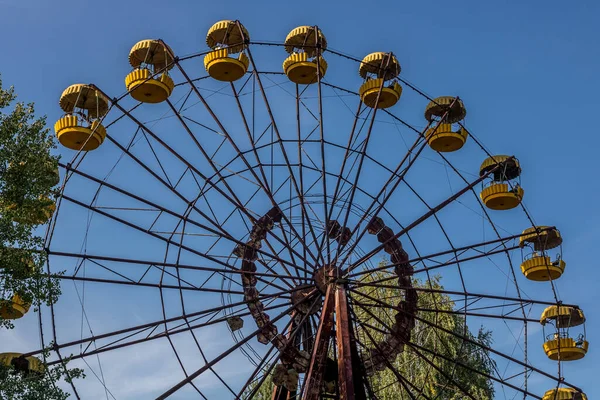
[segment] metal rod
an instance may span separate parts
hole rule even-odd
[[[209,156],[196,138],[191,130],[171,102],[168,99],[167,102],[183,127],[192,139],[207,161],[212,167],[216,174],[223,183],[233,197],[238,203],[242,203],[233,190],[227,181],[221,174],[221,170],[218,169],[210,156]],[[216,119],[219,126],[223,131],[223,133],[237,151],[239,156],[242,158],[248,169],[254,176],[257,182],[262,189],[265,190],[260,181],[244,156],[240,154],[239,148],[235,144],[227,132],[218,119]],[[203,98],[196,87],[192,84],[192,89],[200,98],[211,115],[216,117]],[[293,262],[294,261],[292,249],[290,245],[284,230],[281,230],[284,236],[285,247],[290,252],[290,256]],[[265,237],[265,242],[273,254],[276,252]],[[291,273],[287,270],[286,265],[279,261],[283,269],[292,277]],[[275,207],[276,205],[269,192],[267,190],[267,193]],[[178,64],[180,70],[189,81],[189,78]],[[303,261],[307,263],[304,259]]]
[[[375,101],[375,106],[372,113],[371,119],[368,126],[364,143],[359,156],[359,162],[349,197],[347,210],[342,225],[342,230],[346,228],[347,226],[351,208],[354,201],[354,197],[356,193],[356,189],[364,163],[365,157],[370,140],[375,121],[382,92],[385,85],[385,78],[382,76]],[[382,61],[384,74],[385,76],[385,71],[389,66],[393,56],[393,55],[390,51]],[[342,248],[342,241],[339,241],[337,247],[335,261],[337,265],[343,265],[343,264],[347,257],[342,260],[339,264],[337,258]],[[360,236],[350,247],[348,251],[350,254],[360,239]],[[351,236],[353,235],[356,229],[352,231]]]
[[[208,178],[200,171],[172,148],[157,135],[136,118],[127,110],[121,106],[118,102],[112,102],[120,111],[126,115],[136,124],[156,141],[160,144],[188,168],[199,176],[208,185],[215,190],[242,213],[252,222],[256,222],[252,214],[241,204],[235,201],[214,182]],[[286,244],[275,235],[272,235],[277,241],[284,245]],[[91,85],[97,90],[106,96],[110,97],[96,86]],[[112,141],[116,144],[116,140]],[[214,223],[218,226],[220,224]]]
[[[169,336],[190,331],[223,322],[226,322],[230,316],[212,320],[187,327],[160,332],[154,335],[124,343],[103,347],[86,353],[82,353],[70,356],[70,359],[77,359],[86,357],[134,345],[162,338],[169,338]],[[271,310],[280,308],[286,305],[285,303],[265,308]],[[237,316],[245,316],[250,315],[250,311],[239,314]],[[59,361],[48,362],[47,366],[59,363]],[[112,343],[116,343],[120,340],[118,340]]]
[[[362,105],[363,103],[359,100],[352,127],[347,146],[344,148],[345,152],[340,169],[340,172],[337,176],[336,185],[335,185],[333,198],[328,213],[325,217],[327,221],[331,219],[335,205],[338,199],[338,196],[343,175],[348,157],[350,151],[352,146],[352,143],[361,111]],[[325,235],[319,247],[319,252],[322,252],[325,243],[328,239],[327,235]]]
[[[190,265],[185,264],[162,262],[158,262],[146,260],[130,259],[119,257],[102,256],[102,255],[85,254],[48,250],[48,254],[51,255],[61,257],[67,257],[106,261],[133,264],[161,266],[209,272],[253,275],[263,277],[275,277],[281,279],[294,279],[289,276],[271,273],[267,273],[237,270],[216,268]],[[301,278],[299,279],[303,280],[306,278]],[[313,280],[307,278],[305,280]]]
[[[419,269],[415,269],[413,272],[414,274],[422,272],[429,272],[436,269],[443,267],[462,263],[463,262],[471,261],[482,258],[497,254],[502,253],[519,248],[519,246],[514,246],[506,248],[479,254],[477,255],[460,259],[456,258],[452,260],[432,266]],[[398,278],[394,276],[389,276],[391,277],[382,278],[375,281],[369,282],[369,284],[377,284],[389,281]],[[352,281],[360,284],[361,281]],[[422,259],[424,257],[419,257]],[[392,266],[389,265],[385,267]]]
[[[487,173],[482,175],[477,179],[441,203],[424,214],[416,220],[396,234],[369,252],[347,268],[348,273],[361,264],[383,249],[386,244],[398,238],[406,233],[451,203],[485,179],[490,174],[500,167],[503,164],[497,164],[494,168],[490,169]],[[511,157],[507,160],[513,159]]]
[[[271,125],[277,138],[277,142],[279,143],[281,152],[288,170],[293,186],[298,198],[302,198],[303,193],[301,193],[290,163],[285,147],[282,142],[282,138],[273,114],[263,85],[250,49],[247,50],[249,60],[253,69],[265,106],[271,122]],[[318,264],[318,258],[313,255],[309,248],[307,251]],[[304,202],[300,202],[301,207],[305,207]]]
[[[85,208],[96,212],[104,216],[119,222],[125,225],[145,233],[167,243],[186,250],[192,253],[208,259],[216,263],[237,271],[237,268],[206,254],[168,239],[162,236],[149,231],[137,225],[122,219],[91,206],[63,194],[63,198],[73,203],[81,206]],[[259,277],[256,278],[265,283],[284,291],[285,289],[271,282],[266,281]]]
[[[312,354],[311,361],[302,389],[303,396],[302,400],[318,400],[321,389],[324,370],[328,353],[328,349],[333,326],[333,317],[335,305],[335,289],[333,285],[328,285],[322,310],[319,325],[315,339],[315,343]]]
[[[219,312],[225,309],[242,305],[248,303],[244,300],[239,302],[213,308],[201,311],[161,320],[148,323],[107,333],[92,336],[70,342],[62,343],[55,342],[54,345],[55,348],[61,349],[83,344],[88,342],[92,342],[110,337],[128,333],[135,331],[143,331],[149,328],[163,324],[205,315]],[[26,353],[25,357],[43,353],[44,348]],[[262,299],[276,297],[280,294],[265,295]]]
[[[227,233],[223,231],[222,226],[215,222],[207,215],[203,212],[199,210],[194,206],[194,209],[198,212],[205,218],[221,229],[221,232],[191,219],[187,216],[179,214],[146,199],[136,195],[126,190],[101,180],[81,171],[72,168],[68,165],[63,164],[59,162],[59,165],[67,170],[72,172],[96,183],[100,184],[117,192],[123,194],[147,205],[155,208],[165,213],[188,222],[193,225],[205,230],[222,238],[229,240],[238,245],[242,245],[245,243],[236,239]],[[291,266],[295,266],[295,265],[273,254],[257,249],[257,252],[268,257]]]
[[[420,312],[431,313],[438,313],[460,315],[465,315],[469,316],[489,318],[500,319],[512,320],[533,323],[540,323],[539,319],[535,319],[529,318],[524,319],[520,317],[515,317],[507,315],[500,315],[490,314],[459,311],[451,310],[435,309],[419,307],[416,310]],[[383,306],[377,304],[360,302],[355,300],[354,303],[362,305],[368,307],[374,307],[379,308],[390,309],[392,305]]]
[[[193,83],[186,72],[180,64],[176,60],[176,65],[182,74],[189,83],[193,91],[197,96],[218,126],[222,133],[227,139],[238,154],[265,193],[269,198],[273,206],[278,206],[272,194],[268,188],[264,185],[239,148],[210,106],[204,97]],[[216,168],[210,157],[208,156],[187,125],[176,111],[170,102],[168,102],[171,107],[186,130],[190,135],[207,160],[211,165],[215,171],[220,177],[220,173]],[[232,82],[231,85],[246,127],[248,130],[248,127],[236,92]],[[282,229],[285,243],[290,251],[290,255],[293,261],[294,258],[285,230]],[[224,179],[223,182],[233,196],[236,195]],[[298,238],[298,234],[295,230],[292,224],[288,221],[290,228]],[[171,50],[167,47],[169,50],[174,58],[174,55]],[[257,162],[261,165],[260,161],[257,157]],[[308,263],[306,259],[302,261]]]
[[[438,289],[415,287],[408,287],[397,285],[374,285],[372,286],[383,288],[396,289],[400,290],[413,289],[420,292],[433,293],[438,293],[450,295],[457,295],[462,296],[466,295],[470,297],[476,297],[499,300],[516,302],[520,302],[522,301],[526,303],[542,305],[557,305],[553,302],[540,300],[526,299],[504,296],[477,293],[467,292],[453,291],[442,289]],[[569,307],[580,308],[576,305],[570,304],[560,304],[564,306]],[[364,294],[352,288],[348,289],[361,295]],[[369,284],[365,284],[362,286],[370,286]]]
[[[246,344],[251,339],[260,333],[263,329],[259,328],[253,332],[230,348],[196,371],[178,383],[158,397],[157,400],[163,400],[169,397],[183,387],[194,380],[196,378],[237,349]],[[282,318],[295,308],[297,306],[293,305],[271,320],[273,324]]]
[[[128,285],[142,287],[148,287],[162,289],[188,290],[201,292],[216,293],[221,293],[239,295],[243,295],[244,291],[237,291],[221,289],[182,286],[162,284],[162,283],[157,284],[133,281],[123,281],[99,278],[74,276],[54,274],[50,276],[52,278],[75,281],[88,282],[122,285]]]

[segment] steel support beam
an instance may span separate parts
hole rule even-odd
[[[337,286],[335,293],[336,327],[337,347],[338,369],[338,384],[341,400],[366,400],[366,396],[362,382],[362,374],[359,366],[361,361],[359,359],[352,325],[347,297],[346,289],[341,286]]]
[[[323,376],[326,363],[329,345],[332,334],[334,312],[335,304],[335,287],[329,284],[326,294],[323,306],[319,325],[312,354],[310,366],[304,383],[305,387],[303,400],[319,400],[320,394],[323,381]]]

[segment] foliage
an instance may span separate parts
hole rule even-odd
[[[46,369],[45,374],[26,373],[19,371],[13,366],[7,366],[0,364],[0,398],[7,400],[66,400],[70,395],[57,386],[57,382],[63,381],[70,384],[74,379],[85,378],[83,370],[77,368],[69,369],[67,367],[68,360],[62,365],[56,365]],[[48,356],[49,352],[47,349],[43,357]]]
[[[272,377],[273,376],[269,375],[257,390],[251,398],[250,396],[260,381],[259,380],[250,384],[245,392],[242,396],[242,399],[247,400],[251,399],[254,400],[272,400],[273,392],[273,386]]]
[[[43,271],[47,256],[43,249],[43,239],[40,235],[40,226],[48,221],[54,211],[54,188],[59,182],[57,158],[50,153],[55,146],[54,138],[47,127],[45,118],[36,118],[33,104],[17,103],[14,88],[4,89],[0,79],[0,307],[7,316],[11,310],[13,296],[17,295],[24,304],[51,304],[57,301],[60,291],[58,279],[46,277]],[[46,368],[44,373],[26,372],[27,366],[21,371],[14,362],[10,365],[0,364],[0,398],[10,400],[63,400],[70,396],[56,385],[62,380],[69,382],[73,379],[84,377],[82,369],[68,369],[63,365]],[[4,319],[0,314],[0,327],[13,328],[13,319]],[[44,352],[44,358],[48,357],[48,351]]]
[[[13,88],[4,89],[0,79],[0,300],[10,300],[15,293],[27,303],[35,305],[39,303],[49,304],[55,302],[60,294],[58,279],[48,279],[42,275],[47,256],[42,250],[43,240],[39,235],[39,225],[46,222],[54,211],[53,188],[58,182],[57,157],[52,155],[51,151],[55,146],[54,138],[47,127],[45,118],[36,118],[33,103],[15,102],[16,96]],[[0,318],[0,327],[13,328],[12,321]]]
[[[399,384],[396,376],[389,368],[377,373],[370,381],[379,399],[383,400],[400,399],[410,399],[407,389],[414,394],[422,393],[429,398],[456,400],[466,398],[465,390],[475,398],[484,400],[493,398],[494,390],[492,381],[484,376],[473,372],[459,365],[459,363],[485,374],[492,374],[495,367],[495,363],[484,348],[461,338],[465,337],[486,347],[490,347],[492,341],[491,332],[481,327],[476,335],[470,332],[463,315],[454,312],[455,304],[449,295],[437,292],[419,292],[418,306],[419,310],[440,310],[438,311],[419,311],[411,337],[411,341],[392,365],[409,383]],[[381,340],[384,334],[376,329],[388,330],[394,321],[395,310],[381,307],[369,307],[369,311],[388,327],[386,327],[365,311],[355,306],[357,317],[375,328],[359,329],[358,336],[361,343],[372,345],[372,338],[377,341]],[[397,304],[402,297],[402,290],[395,288],[369,287],[365,286],[360,291],[391,305]],[[414,279],[412,287],[444,290],[440,282],[441,278],[438,276],[424,282]],[[369,276],[366,280],[373,281],[393,276],[389,273],[379,272]],[[376,304],[364,298],[360,302]],[[395,280],[390,280],[386,283],[390,285]],[[454,333],[448,333],[438,327]]]

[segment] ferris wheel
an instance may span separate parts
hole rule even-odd
[[[360,59],[329,47],[324,33],[316,25],[293,28],[283,42],[255,42],[242,22],[225,20],[212,25],[206,37],[207,50],[182,56],[161,40],[141,40],[129,52],[130,71],[125,78],[126,93],[114,98],[95,84],[75,84],[65,89],[58,103],[65,114],[55,124],[56,135],[64,150],[61,165],[65,172],[46,238],[50,272],[77,289],[77,296],[41,310],[40,331],[55,346],[45,365],[60,364],[66,355],[84,362],[106,389],[111,386],[101,373],[104,357],[131,348],[148,349],[147,344],[166,346],[164,357],[175,379],[163,382],[160,400],[190,390],[195,398],[253,398],[269,378],[273,383],[272,399],[378,398],[380,373],[388,372],[408,398],[439,399],[399,366],[411,360],[425,367],[425,376],[442,376],[444,388],[463,398],[480,398],[461,383],[460,374],[474,374],[493,382],[498,398],[587,399],[580,388],[565,379],[565,365],[586,356],[585,316],[578,306],[560,298],[556,284],[570,274],[562,255],[562,237],[557,227],[538,225],[523,204],[528,172],[515,155],[492,154],[466,124],[468,105],[456,96],[431,97],[401,76],[401,58],[389,51],[374,52]],[[459,353],[450,356],[442,345],[424,346],[427,334],[460,341]],[[491,372],[481,372],[464,361],[473,352],[490,358]],[[469,332],[480,325],[493,332],[494,344],[484,343]],[[451,329],[441,322],[450,315],[459,326]],[[26,357],[40,357],[41,351],[31,351]],[[78,383],[70,388],[79,399]],[[144,366],[130,365],[126,374]]]

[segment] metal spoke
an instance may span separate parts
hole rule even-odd
[[[222,353],[204,366],[196,371],[186,378],[158,397],[157,400],[166,399],[200,375],[230,354],[235,350],[243,345],[256,336],[261,332],[261,329],[259,328],[247,336],[242,340]],[[282,318],[296,307],[294,306],[290,306],[271,321],[274,323]]]
[[[122,113],[126,114],[129,118],[163,147],[167,150],[188,168],[199,176],[203,180],[214,190],[218,192],[221,196],[247,217],[250,221],[254,222],[254,217],[241,203],[232,191],[233,198],[222,190],[219,186],[195,167],[187,160],[166,143],[157,135],[143,123],[141,122],[127,110],[121,106],[118,102],[113,102],[114,106],[119,109]],[[270,232],[277,241],[285,245],[285,243],[271,232]],[[95,88],[108,97],[109,97],[97,87]],[[118,143],[115,140],[111,140],[116,144]],[[117,146],[124,150],[126,150],[121,146]]]

